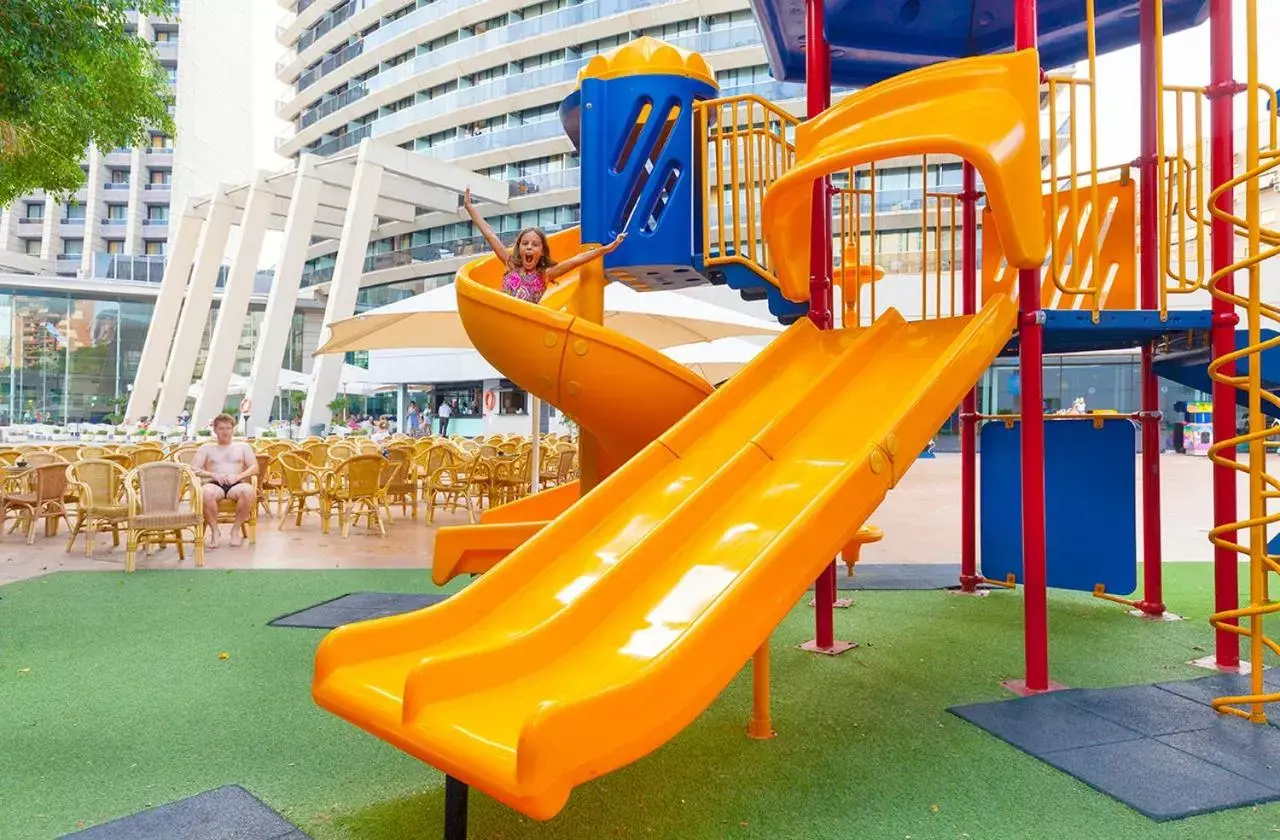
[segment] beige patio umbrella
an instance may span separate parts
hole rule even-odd
[[[737,337],[730,337],[712,341],[671,347],[663,351],[667,356],[689,368],[713,384],[724,382],[749,362],[764,348],[764,344],[757,344]]]
[[[779,324],[672,292],[636,292],[618,282],[606,286],[604,326],[657,349],[742,335],[771,335],[783,331]],[[363,350],[418,348],[472,348],[458,314],[455,288],[448,285],[329,325],[330,339],[316,351],[316,355]]]

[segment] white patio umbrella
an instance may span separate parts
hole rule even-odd
[[[610,283],[604,290],[604,326],[657,349],[742,335],[773,335],[783,331],[780,325],[672,292],[639,293],[619,283]],[[456,288],[448,285],[329,325],[330,337],[315,355],[362,350],[472,348],[458,313]],[[536,440],[540,431],[541,401],[530,395],[531,439]],[[531,491],[538,490],[539,468],[535,446]]]
[[[636,292],[618,282],[605,287],[604,326],[658,349],[734,336],[776,334],[784,329],[778,324],[673,292]],[[329,340],[316,351],[316,355],[351,351],[411,348],[468,348],[472,346],[458,316],[456,292],[451,284],[329,325],[331,332]]]
[[[740,338],[731,337],[713,341],[677,346],[663,351],[666,355],[686,366],[713,384],[720,383],[728,379],[749,362],[765,347],[761,344],[756,344]]]

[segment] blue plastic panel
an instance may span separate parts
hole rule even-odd
[[[832,82],[837,85],[865,86],[912,69],[950,59],[1008,51],[1013,48],[1015,0],[826,0],[826,33],[832,48]],[[779,81],[804,81],[804,59],[805,3],[798,0],[750,0],[760,24],[772,73]],[[1067,67],[1086,58],[1085,0],[1038,0],[1038,32],[1042,66],[1047,70]],[[1138,42],[1139,0],[1096,0],[1097,48],[1100,54],[1130,46]],[[1208,0],[1164,0],[1164,27],[1167,35],[1189,28],[1206,19]]]
[[[1099,429],[1087,420],[1045,422],[1046,567],[1049,587],[1091,592],[1101,582],[1110,594],[1127,595],[1137,588],[1135,428],[1127,419],[1105,421]],[[980,534],[982,574],[1003,581],[1011,573],[1022,583],[1022,541],[1020,459],[1020,423],[1008,429],[1003,422],[986,422],[981,432],[980,485]]]
[[[622,247],[605,257],[606,268],[649,266],[691,267],[692,255],[697,252],[694,219],[699,218],[701,191],[694,188],[698,179],[694,148],[693,100],[713,97],[716,91],[705,82],[679,76],[655,75],[583,80],[578,114],[582,179],[581,204],[583,242],[609,242],[624,228],[629,236]]]

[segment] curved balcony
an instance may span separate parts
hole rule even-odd
[[[514,44],[574,27],[598,22],[609,17],[620,16],[654,6],[670,4],[672,0],[592,0],[525,20],[517,21],[459,41],[418,57],[413,61],[387,71],[382,76],[400,70],[409,75],[401,75],[383,85],[393,84],[427,68],[442,66],[462,58],[471,58],[488,51],[501,50],[504,58],[514,58],[506,48]],[[441,19],[469,5],[461,0],[439,0],[380,28],[352,46],[371,54],[379,47],[408,32],[416,31],[416,43],[424,43],[451,30]],[[299,95],[312,83],[356,56],[349,55],[325,69],[330,60],[299,77],[296,90]],[[761,43],[758,29],[753,23],[734,29],[747,29],[755,33],[755,43]],[[281,117],[287,118],[290,105],[285,103]],[[415,65],[420,70],[413,72],[403,69]]]
[[[381,136],[434,117],[453,113],[463,108],[488,103],[496,114],[503,111],[500,100],[513,95],[551,86],[576,82],[578,70],[590,60],[584,58],[539,68],[530,72],[509,75],[410,106],[324,143],[315,152],[319,154],[331,154],[354,145],[367,136]],[[341,105],[335,104],[329,114],[366,96],[426,73],[448,63],[452,54],[470,54],[478,39],[468,39],[436,52],[425,54],[365,81],[359,86],[364,92],[348,91],[352,95]],[[754,23],[669,39],[673,45],[707,54],[760,45],[759,29]],[[284,155],[292,154],[296,149],[285,151],[285,147],[298,144],[301,133],[278,144]],[[597,2],[563,10],[577,14],[580,9],[614,3],[618,0],[597,0]],[[803,94],[802,85],[786,85],[789,99]],[[318,113],[325,105],[317,106],[315,118],[303,125],[304,130],[322,118]],[[481,39],[516,27],[512,26],[476,37]],[[558,18],[559,12],[544,17]],[[521,22],[531,24],[543,18]],[[791,88],[801,92],[792,94]]]

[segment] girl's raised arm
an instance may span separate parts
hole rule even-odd
[[[510,255],[502,241],[473,206],[469,186],[464,193],[464,206],[473,223],[480,231],[496,256],[503,262],[504,266],[510,264]]]
[[[609,244],[592,248],[554,265],[546,270],[546,280],[550,282],[583,265],[594,259],[601,258],[606,254],[610,253],[620,246],[626,237],[626,233],[621,233]]]

